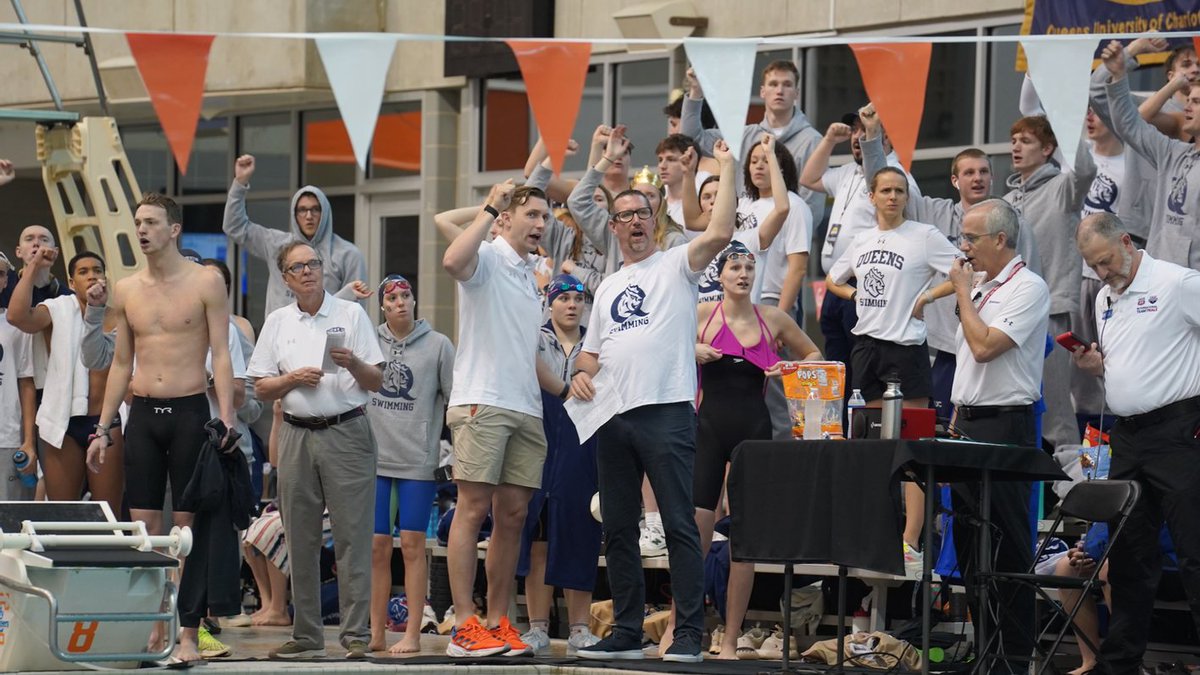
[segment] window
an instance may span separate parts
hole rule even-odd
[[[813,49],[808,53],[816,60],[815,75],[816,102],[809,115],[817,130],[823,134],[830,124],[841,121],[842,116],[848,112],[856,111],[868,102],[868,97],[863,87],[857,63],[850,48],[844,45],[832,45]],[[839,147],[833,152],[841,153],[850,151],[848,145]]]
[[[372,143],[369,171],[372,178],[386,178],[419,175],[421,166],[422,130],[420,102],[385,104],[378,118]]]
[[[632,168],[635,173],[644,165],[653,168],[658,164],[654,149],[666,135],[667,120],[661,109],[667,104],[669,89],[667,58],[621,63],[616,66],[616,110],[615,123],[629,125],[627,135],[633,143]]]
[[[518,74],[505,77],[491,78],[483,81],[482,148],[481,167],[482,171],[519,170],[524,166],[530,152],[538,137],[536,121],[530,107],[524,82]],[[603,66],[591,66],[585,80],[583,94],[572,136],[580,145],[580,151],[575,156],[567,158],[563,168],[568,171],[583,171],[586,167],[590,140],[595,129],[603,120]]]
[[[303,113],[303,167],[301,182],[322,187],[354,185],[356,179],[357,165],[348,134],[336,109]]]
[[[268,190],[287,189],[291,187],[292,127],[290,113],[250,115],[239,118],[240,138],[238,154],[252,154],[256,161],[256,168],[251,186],[256,190]]]
[[[932,46],[929,75],[927,81],[925,103],[918,139],[918,147],[963,146],[971,144],[973,136],[975,70],[976,48],[974,44],[939,43]],[[953,33],[950,35],[975,35],[973,31],[967,33]]]
[[[910,173],[920,188],[922,194],[930,197],[947,198],[957,201],[961,197],[950,181],[950,164],[952,160],[948,158],[938,158],[913,162]]]
[[[400,274],[411,283],[414,297],[420,298],[418,290],[419,254],[421,249],[419,238],[419,216],[387,216],[380,219],[384,245],[384,256],[382,262],[383,275]]]
[[[987,46],[989,55],[988,70],[987,105],[986,142],[1000,142],[1007,143],[1011,140],[1009,131],[1013,123],[1021,117],[1018,105],[1024,74],[1015,70],[1017,43],[992,43]],[[1019,35],[1019,25],[1009,25],[995,28],[991,31],[991,35]]]
[[[165,138],[158,126],[145,126],[141,127],[127,127],[121,131],[122,143],[141,192],[149,192],[168,193],[168,178],[171,168],[171,155]]]
[[[188,173],[178,178],[181,195],[212,194],[223,194],[227,193],[232,176],[233,159],[230,155],[230,126],[228,118],[216,118],[209,120],[200,119],[188,164]]]
[[[349,242],[354,243],[355,209],[355,195],[327,196],[330,203],[332,219],[333,233]]]
[[[181,205],[183,220],[183,231],[187,234],[215,234],[223,236],[222,226],[225,206],[224,201],[217,202]]]

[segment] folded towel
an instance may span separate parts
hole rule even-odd
[[[83,329],[83,318],[78,301],[74,295],[50,298],[43,302],[50,312],[53,324],[48,365],[42,403],[39,407],[36,419],[40,438],[56,448],[61,448],[70,417],[84,415],[88,413],[89,375],[80,358]]]

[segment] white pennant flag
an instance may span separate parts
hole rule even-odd
[[[1095,38],[1081,39],[1061,39],[1050,41],[1025,41],[1021,42],[1027,61],[1027,70],[1067,164],[1064,170],[1074,166],[1080,136],[1083,130],[1088,105],[1091,68],[1097,43]]]
[[[352,37],[317,37],[315,41],[359,167],[366,171],[366,161],[371,145],[382,100],[387,72],[395,49],[396,39],[385,35],[356,34]]]
[[[684,39],[687,56],[704,92],[705,99],[734,158],[740,163],[744,160],[741,145],[754,75],[757,40]]]

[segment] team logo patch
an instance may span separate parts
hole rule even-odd
[[[1117,185],[1109,175],[1100,174],[1093,181],[1084,201],[1085,207],[1089,208],[1095,212],[1103,211],[1113,213],[1113,207],[1117,200],[1119,189]]]
[[[649,315],[642,309],[645,298],[645,293],[637,284],[630,284],[615,298],[611,306],[610,313],[614,322],[622,324],[635,317],[645,317]]]
[[[415,399],[410,393],[414,380],[412,371],[407,364],[395,361],[390,361],[384,366],[382,386],[378,392],[383,396],[389,398],[398,398],[410,401]]]
[[[868,293],[871,297],[876,298],[880,297],[884,292],[885,288],[885,280],[883,274],[877,268],[872,267],[863,278],[862,283],[863,290]]]
[[[717,259],[713,259],[706,268],[698,284],[700,297],[723,291],[718,279]]]
[[[1137,305],[1140,307],[1140,306],[1144,306],[1146,303],[1146,297],[1142,297],[1138,299]]]
[[[1148,299],[1151,304],[1156,304],[1159,298],[1155,295],[1151,295]]]

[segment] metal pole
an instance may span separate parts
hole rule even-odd
[[[25,46],[35,58],[49,92],[57,110],[64,111],[64,105],[40,50],[36,44],[35,39],[30,32],[24,29],[23,33],[29,38],[25,44]],[[20,0],[10,0],[20,23],[27,25],[28,21],[22,6]]]
[[[107,99],[94,51],[90,33],[83,32],[83,48],[88,59],[97,90],[99,104],[105,116],[110,118]],[[81,0],[74,0],[80,27],[86,27],[87,25]]]

